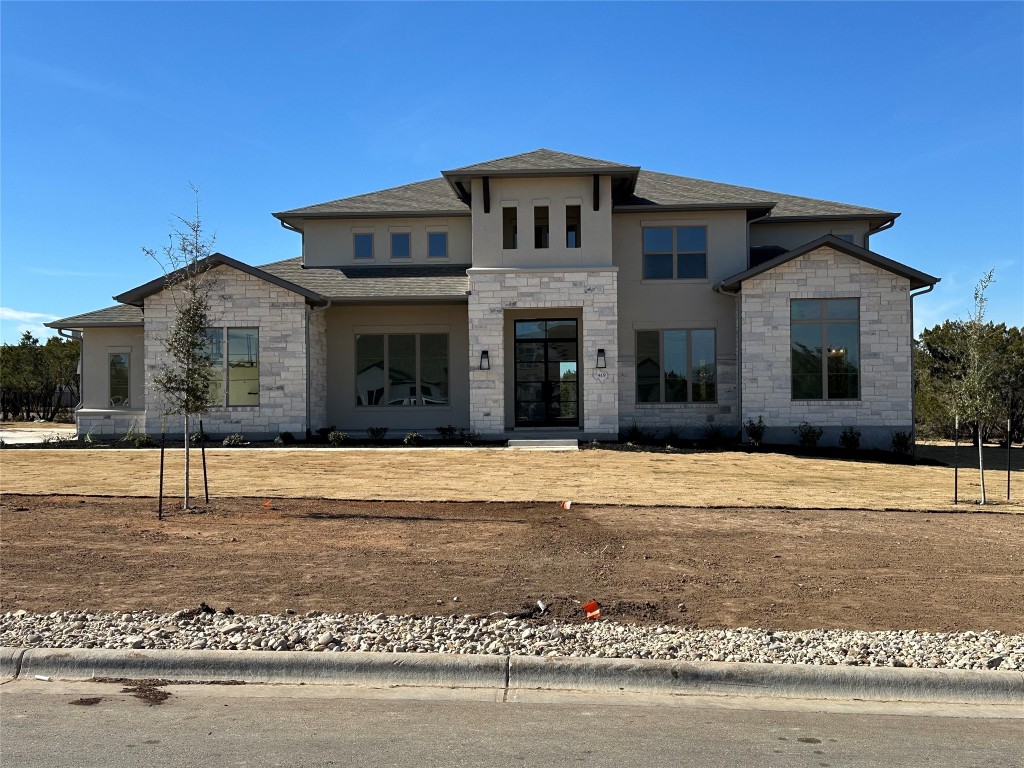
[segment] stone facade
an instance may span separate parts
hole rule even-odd
[[[518,269],[469,269],[470,289],[468,313],[469,329],[470,422],[472,430],[486,437],[503,437],[508,421],[506,410],[506,383],[512,372],[507,363],[513,351],[505,348],[505,313],[510,310],[518,312],[534,309],[573,308],[581,311],[578,373],[582,396],[581,430],[585,436],[613,436],[618,434],[618,399],[619,375],[617,345],[617,272],[614,268],[570,270]],[[605,349],[607,368],[595,368],[598,349]],[[483,350],[489,352],[490,370],[480,370],[479,361]]]
[[[821,444],[835,444],[843,427],[853,425],[862,431],[861,446],[889,449],[892,431],[912,432],[913,406],[911,361],[912,349],[912,315],[909,280],[824,245],[743,283],[741,296],[741,396],[743,420],[762,417],[768,426],[767,442],[795,442],[793,427],[805,421],[826,431]],[[859,298],[860,317],[860,397],[855,400],[796,401],[791,398],[790,299]]]
[[[146,422],[146,412],[142,410],[104,409],[78,409],[76,413],[77,436],[84,438],[88,435],[99,438],[121,437],[130,432],[142,433],[147,431]]]
[[[215,282],[210,298],[212,327],[259,327],[259,406],[216,407],[204,416],[204,428],[212,435],[240,433],[250,438],[269,438],[287,430],[299,438],[305,435],[307,424],[306,304],[303,297],[266,281],[227,266],[219,266],[208,273]],[[145,298],[145,430],[153,436],[161,432],[161,414],[160,395],[152,386],[152,376],[161,368],[164,355],[163,339],[175,316],[173,291],[164,290]],[[181,416],[169,416],[167,422],[168,434],[182,434],[183,420]]]

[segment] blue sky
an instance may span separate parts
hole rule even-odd
[[[193,211],[189,182],[201,188],[203,216],[221,251],[254,265],[299,255],[300,237],[282,229],[269,213],[433,177],[444,169],[543,147],[684,175],[904,212],[893,229],[872,239],[873,250],[943,278],[934,292],[916,301],[916,330],[969,312],[973,286],[987,268],[996,268],[996,282],[989,291],[989,319],[1024,326],[1024,3],[766,3],[678,4],[178,3],[2,2],[0,10],[0,317],[4,342],[14,342],[24,327],[113,304],[111,297],[160,274],[140,250],[165,244],[171,216]]]

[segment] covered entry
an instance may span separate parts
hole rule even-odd
[[[523,319],[514,322],[514,401],[516,426],[536,426],[579,427],[579,386],[577,369],[578,353],[578,321],[574,319]]]

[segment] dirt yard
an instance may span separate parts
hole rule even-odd
[[[689,451],[673,453],[590,450],[567,452],[527,452],[504,449],[221,449],[208,450],[211,494],[219,498],[244,496],[422,501],[505,501],[526,502],[570,500],[592,504],[614,504],[736,508],[953,510],[953,470],[947,467],[814,458],[771,453]],[[0,491],[5,493],[155,496],[158,488],[159,450],[5,449],[0,454]],[[1024,512],[1024,449],[1013,451],[1012,503],[1006,503],[1005,451],[988,449],[986,478],[993,510]],[[182,450],[168,451],[167,489],[182,493]],[[965,468],[960,474],[960,500],[978,500],[978,472]],[[929,459],[952,462],[952,448],[931,447]],[[961,448],[961,462],[968,463],[972,450]]]
[[[246,613],[310,611],[436,614],[517,611],[543,598],[557,617],[580,618],[580,603],[596,597],[611,620],[711,627],[828,628],[1024,631],[1024,515],[772,509],[706,509],[575,504],[567,512],[555,503],[422,503],[275,498],[267,507],[262,498],[217,499],[205,513],[173,511],[163,523],[156,520],[154,499],[7,495],[0,501],[2,610],[111,609],[173,610],[205,603]],[[53,466],[54,480],[64,482],[71,471]]]

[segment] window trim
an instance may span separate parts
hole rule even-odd
[[[639,396],[640,377],[636,372],[639,361],[635,352],[634,370],[635,384],[634,393],[636,406],[691,406],[716,405],[719,401],[719,372],[717,342],[717,328],[712,326],[700,326],[696,327],[648,328],[634,328],[634,352],[640,347],[637,337],[640,333],[657,333],[659,345],[659,399],[655,401],[641,400]],[[686,365],[687,399],[679,401],[666,401],[665,396],[666,390],[665,361],[665,336],[666,332],[684,332],[686,336]],[[714,399],[697,401],[693,397],[693,389],[696,384],[693,369],[693,347],[692,338],[693,332],[711,332],[712,338],[715,395]]]
[[[693,222],[675,223],[651,223],[641,223],[641,278],[643,282],[664,283],[668,281],[681,282],[708,282],[709,226],[706,222],[698,223]],[[666,229],[672,231],[672,250],[668,252],[647,252],[645,243],[647,230]],[[678,268],[680,256],[703,254],[704,258],[704,274],[700,277],[680,277]],[[671,256],[672,272],[672,277],[648,277],[647,272],[647,255]],[[703,229],[705,250],[701,251],[686,251],[681,249],[679,229]]]
[[[354,399],[353,408],[358,409],[384,409],[391,408],[404,410],[409,408],[438,410],[451,408],[451,385],[452,381],[451,370],[451,334],[448,329],[435,331],[421,330],[402,331],[398,330],[378,331],[363,331],[356,329],[353,335],[353,352],[354,360],[353,371]],[[390,344],[388,336],[415,336],[415,383],[418,401],[423,399],[422,360],[421,337],[427,335],[445,336],[447,361],[447,403],[424,403],[420,402],[399,405],[391,403],[391,383],[388,373],[390,369]],[[358,381],[359,372],[358,365],[358,340],[359,336],[380,336],[384,338],[384,395],[380,403],[359,403],[360,395]]]
[[[790,362],[790,401],[795,402],[807,403],[826,402],[832,403],[853,402],[860,402],[862,398],[862,367],[861,350],[862,346],[861,327],[861,297],[843,296],[833,297],[812,297],[790,298],[789,302],[790,342],[789,350]],[[856,330],[858,363],[857,368],[856,393],[855,397],[830,397],[828,391],[828,356],[827,352],[830,348],[828,342],[828,323],[843,323],[855,326]],[[793,325],[803,326],[816,325],[821,327],[822,358],[821,368],[822,396],[818,398],[798,398],[794,396],[793,351]],[[856,301],[857,313],[856,319],[828,319],[826,306],[829,302]],[[816,301],[821,303],[821,317],[813,319],[793,319],[793,303],[808,301]]]

